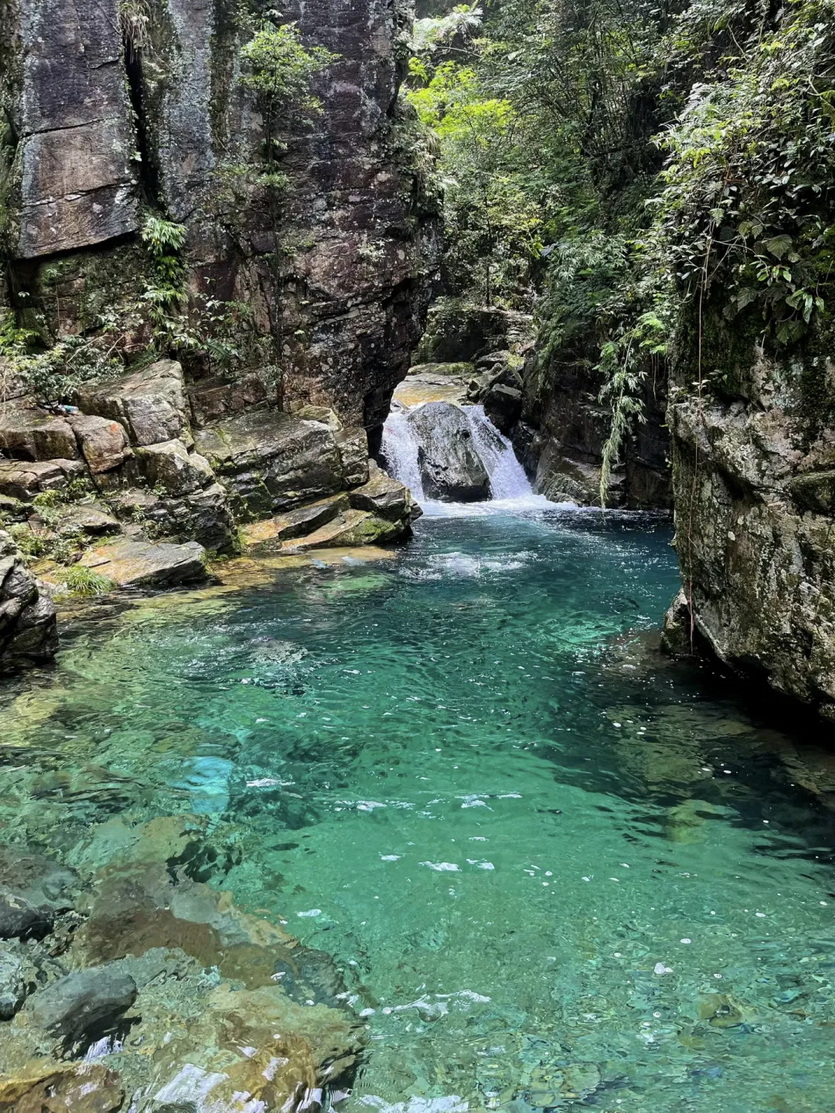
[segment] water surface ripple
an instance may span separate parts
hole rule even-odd
[[[835,951],[831,816],[801,742],[752,720],[726,684],[673,667],[622,635],[656,627],[677,583],[666,524],[635,516],[539,512],[435,518],[418,523],[416,539],[391,561],[285,573],[274,586],[234,595],[203,593],[150,601],[95,629],[79,626],[55,673],[4,689],[0,813],[5,841],[27,838],[61,853],[114,813],[137,819],[176,812],[202,813],[242,847],[240,862],[211,880],[245,905],[285,919],[298,937],[335,957],[369,1026],[371,1048],[348,1107],[413,1111],[593,1109],[627,1113],[821,1113],[832,1108]]]

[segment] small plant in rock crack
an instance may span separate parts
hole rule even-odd
[[[114,589],[115,585],[112,581],[94,570],[81,565],[76,564],[66,570],[60,594],[64,594],[82,597],[92,597],[108,593]]]

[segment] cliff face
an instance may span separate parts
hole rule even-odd
[[[7,299],[26,328],[35,328],[47,343],[66,335],[87,334],[115,319],[114,349],[130,358],[148,342],[149,260],[138,239],[148,210],[187,228],[183,257],[189,293],[186,368],[192,399],[212,417],[276,394],[279,403],[328,405],[346,421],[375,430],[383,421],[391,392],[405,372],[421,326],[425,234],[432,217],[410,163],[414,137],[398,103],[405,15],[399,4],[368,0],[349,5],[330,0],[291,5],[285,16],[297,19],[304,43],[324,46],[337,55],[314,89],[323,107],[318,115],[286,110],[282,119],[267,122],[241,79],[240,47],[252,36],[254,16],[232,0],[73,0],[4,0],[0,50],[5,115],[0,176],[0,219],[8,265]]]
[[[600,480],[603,451],[612,423],[611,411],[598,400],[603,378],[592,368],[590,360],[561,358],[529,362],[524,380],[523,421],[532,431],[527,463],[535,475],[535,489],[554,501],[572,500],[584,505],[600,505]],[[643,423],[632,422],[632,431],[621,448],[619,464],[612,471],[606,502],[608,506],[642,510],[669,510],[672,500],[671,480],[668,461],[669,445],[664,416],[667,392],[666,372],[659,369],[658,374],[649,374],[642,385]]]
[[[702,369],[722,369],[704,377],[700,393],[695,344],[685,338],[674,374],[669,407],[676,509],[676,545],[682,569],[683,591],[668,617],[668,639],[686,650],[692,629],[725,662],[738,671],[766,679],[775,688],[812,705],[831,717],[835,714],[835,551],[831,542],[835,525],[835,373],[831,358],[831,337],[816,336],[792,357],[764,353],[741,328],[706,319]]]

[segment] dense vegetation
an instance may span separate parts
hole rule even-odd
[[[790,0],[783,6],[763,0],[487,0],[485,6],[436,10],[418,24],[409,94],[420,115],[440,136],[440,172],[446,188],[446,291],[449,296],[516,307],[538,300],[543,374],[555,374],[566,359],[582,360],[599,377],[601,397],[612,409],[611,435],[604,451],[602,488],[631,421],[641,418],[641,379],[665,363],[684,336],[695,338],[693,378],[699,390],[720,389],[726,369],[707,358],[702,342],[706,315],[732,322],[773,350],[795,350],[830,326],[835,278],[835,1]]]

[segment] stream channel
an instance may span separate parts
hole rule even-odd
[[[816,738],[782,734],[740,702],[733,682],[667,662],[648,643],[678,585],[669,524],[650,516],[570,510],[525,497],[466,507],[437,507],[416,524],[414,540],[384,560],[314,563],[235,594],[207,591],[149,599],[108,619],[72,623],[57,668],[7,684],[2,691],[3,746],[16,756],[0,769],[0,818],[5,842],[29,841],[59,856],[116,813],[128,822],[187,812],[205,815],[225,839],[234,830],[242,855],[210,880],[244,907],[283,921],[303,942],[333,956],[369,1029],[369,1049],[346,1108],[443,1113],[589,1108],[647,1113],[819,1113],[832,1108],[835,966],[831,778],[811,748]]]

